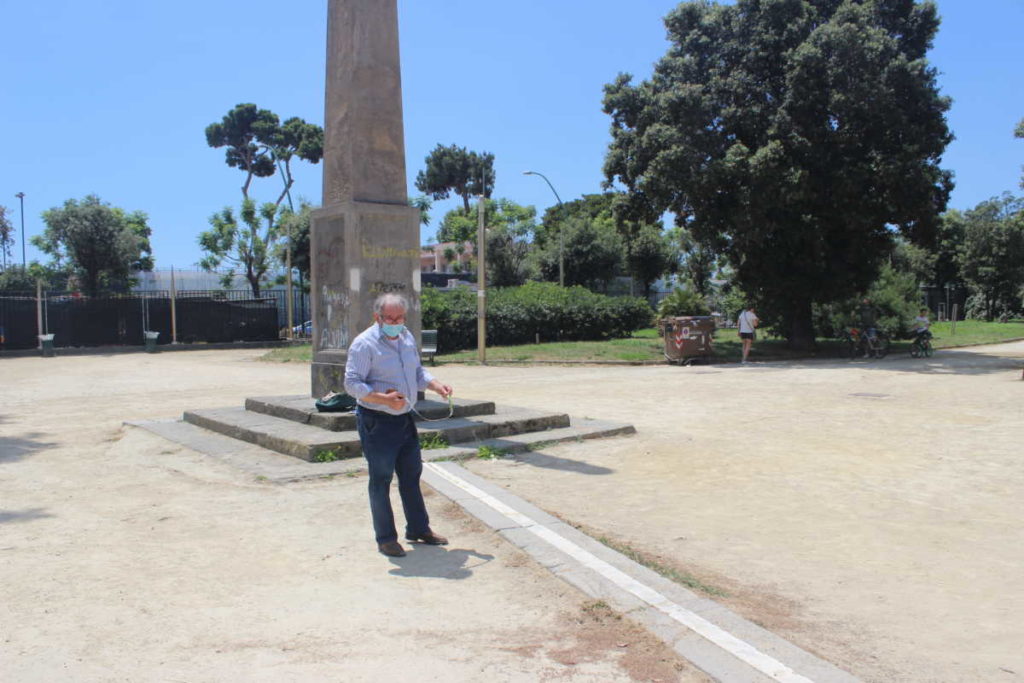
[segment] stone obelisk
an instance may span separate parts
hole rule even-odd
[[[408,296],[411,306],[406,323],[418,339],[420,331],[419,298],[419,211],[408,205],[407,196],[399,50],[397,0],[328,0],[328,23],[322,208],[314,213],[311,230],[313,353],[311,394],[317,398],[329,391],[342,391],[346,350],[351,340],[372,323],[372,303],[378,294],[392,290]]]

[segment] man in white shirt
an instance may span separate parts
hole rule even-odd
[[[755,336],[755,330],[759,323],[759,319],[755,313],[752,305],[746,304],[743,309],[738,318],[739,335],[742,341],[742,363],[746,364]]]
[[[446,545],[448,540],[432,531],[419,484],[422,471],[421,451],[413,411],[417,392],[428,388],[447,399],[452,393],[452,388],[436,379],[422,367],[416,341],[405,325],[409,302],[399,294],[388,293],[378,297],[374,304],[374,324],[355,338],[349,347],[344,384],[346,392],[357,399],[357,427],[369,472],[368,492],[375,535],[379,551],[389,557],[400,557],[406,554],[398,540],[389,493],[392,477],[397,474],[406,523],[405,540],[433,545]]]

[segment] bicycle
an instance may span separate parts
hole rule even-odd
[[[877,358],[883,358],[887,355],[890,345],[890,341],[887,334],[880,329],[876,329],[873,335],[865,335],[865,340],[866,348],[865,357],[870,356]]]
[[[933,348],[931,342],[932,335],[928,330],[917,334],[910,347],[911,356],[915,358],[922,357],[931,357],[933,353]]]
[[[859,357],[862,353],[861,349],[862,345],[861,332],[858,328],[851,327],[846,329],[844,333],[844,357],[852,359]]]
[[[851,358],[867,357],[882,358],[888,353],[890,344],[888,336],[881,330],[875,330],[873,335],[863,330],[851,327],[846,329],[846,357]]]

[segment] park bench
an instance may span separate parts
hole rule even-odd
[[[421,357],[428,359],[434,365],[434,357],[437,351],[437,330],[422,330]]]

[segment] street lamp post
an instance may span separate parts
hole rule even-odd
[[[24,211],[24,198],[25,194],[23,192],[19,192],[15,195],[20,201],[21,228],[22,238],[23,266],[23,270],[27,269],[25,245]]]
[[[560,225],[559,230],[559,283],[564,288],[564,225]],[[525,171],[523,175],[535,175],[541,177],[548,185],[554,194],[561,209],[565,207],[557,192],[547,177],[540,173],[532,171]],[[565,219],[564,212],[562,212],[563,222]]]

